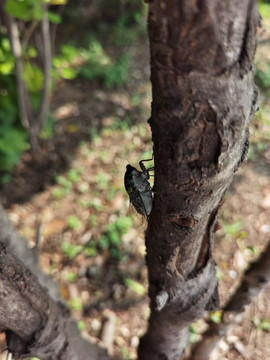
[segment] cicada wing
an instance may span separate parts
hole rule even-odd
[[[133,222],[134,226],[135,227],[139,229],[145,230],[147,225],[147,220],[144,216],[139,213],[138,212],[132,203],[130,201],[128,212],[128,216],[130,216]]]

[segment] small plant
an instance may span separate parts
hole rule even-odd
[[[81,173],[82,175],[83,169],[81,168],[77,169],[73,169],[69,170],[68,174],[67,175],[68,178],[71,182],[76,183],[80,182],[81,178]]]
[[[77,324],[79,330],[81,331],[85,330],[86,326],[85,322],[83,320],[79,320]]]
[[[110,253],[112,257],[120,261],[123,257],[122,242],[122,236],[127,233],[132,224],[131,218],[127,217],[119,217],[116,221],[112,223],[107,226],[107,229],[102,237],[99,242],[99,247],[102,249],[109,249]]]
[[[222,319],[222,312],[219,310],[215,311],[210,314],[210,320],[215,323],[217,324],[221,323]]]
[[[264,331],[269,331],[270,329],[270,323],[269,318],[264,318],[266,319],[261,320],[257,317],[255,316],[252,321],[256,328],[260,329]]]
[[[112,87],[121,85],[127,81],[128,75],[129,55],[123,55],[115,62],[106,54],[100,42],[92,36],[89,40],[89,46],[88,50],[84,49],[81,53],[82,57],[84,60],[83,64],[78,71],[78,76],[85,80],[89,80],[100,79],[107,88],[112,88]]]
[[[97,255],[97,245],[95,240],[91,240],[84,249],[83,254],[88,257],[93,257]]]
[[[115,194],[116,194],[117,190],[115,187],[111,187],[106,196],[106,200],[109,202],[111,201]]]
[[[66,280],[69,282],[74,282],[77,278],[77,274],[71,271],[68,271],[66,274]]]
[[[112,125],[108,127],[110,129],[116,131],[125,131],[129,130],[132,126],[133,125],[132,120],[132,118],[128,116],[126,116],[125,119],[123,119],[116,117],[115,116],[114,121]]]
[[[218,280],[220,280],[224,277],[224,273],[222,271],[219,267],[216,267],[216,276]]]
[[[130,289],[136,293],[141,296],[145,295],[146,291],[145,287],[136,281],[133,280],[129,278],[125,278],[125,280],[124,282],[126,287],[130,288]]]
[[[99,198],[95,198],[91,201],[87,202],[87,207],[91,207],[97,211],[98,211],[98,212],[103,210],[104,208],[104,207]]]
[[[124,346],[121,350],[122,354],[122,359],[125,360],[130,360],[130,356],[129,349],[125,347]]]
[[[198,338],[198,333],[194,325],[195,324],[191,324],[189,327],[189,342],[192,344],[197,342]]]
[[[61,248],[63,253],[70,259],[74,259],[79,253],[83,251],[83,246],[81,245],[76,245],[65,242],[63,242]]]
[[[67,220],[67,224],[70,229],[75,230],[81,228],[83,224],[79,218],[75,215],[72,215],[68,216]]]
[[[67,302],[68,306],[74,311],[81,311],[83,307],[81,299],[77,297],[74,298]]]
[[[102,150],[100,154],[100,158],[103,163],[106,163],[107,161],[107,159],[109,155],[109,149],[106,148]]]
[[[253,255],[258,255],[260,252],[258,248],[259,247],[253,246],[247,246],[246,249]]]
[[[237,221],[233,223],[229,224],[224,222],[225,221],[221,221],[223,230],[225,234],[230,236],[235,237],[239,234],[242,227],[242,223],[241,221]]]
[[[100,172],[96,175],[95,180],[97,184],[97,187],[101,190],[106,190],[108,188],[109,184],[110,178],[108,174],[104,172]]]
[[[97,225],[97,215],[93,214],[91,214],[89,218],[89,221],[91,228],[95,228]]]
[[[62,45],[60,49],[60,53],[59,55],[54,57],[53,61],[54,69],[54,77],[60,76],[65,79],[69,80],[73,79],[77,76],[77,72],[74,68],[74,64],[76,63],[76,59],[78,58],[80,54],[80,50],[75,47],[71,45]]]
[[[52,195],[57,199],[61,198],[64,196],[69,194],[72,188],[72,184],[71,180],[70,180],[65,177],[61,175],[57,175],[59,176],[56,176],[56,182],[61,186],[54,189],[53,188]]]

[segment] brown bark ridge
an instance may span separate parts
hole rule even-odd
[[[149,120],[153,136],[155,166],[154,203],[146,232],[147,262],[149,274],[149,294],[151,302],[151,313],[147,332],[141,340],[138,352],[140,360],[149,359],[179,359],[187,344],[189,335],[188,328],[190,323],[203,316],[204,311],[216,307],[218,303],[217,282],[212,251],[217,214],[225,192],[232,179],[233,175],[245,158],[248,147],[248,125],[256,110],[257,93],[253,81],[253,63],[256,45],[256,31],[259,24],[259,18],[255,0],[238,1],[234,0],[151,0],[149,2],[148,27],[151,56],[151,77],[153,98],[151,116]]]
[[[6,332],[7,345],[9,350],[12,354],[14,359],[20,359],[24,357],[36,356],[42,360],[62,360],[109,359],[104,350],[98,348],[81,337],[79,331],[75,322],[70,315],[68,310],[62,303],[53,301],[39,284],[35,276],[24,266],[22,262],[7,251],[4,245],[0,242],[0,262],[1,266],[0,277],[0,330]]]
[[[0,331],[5,331],[9,350],[15,360],[24,357],[36,356],[42,360],[110,360],[104,350],[82,338],[76,323],[62,301],[57,285],[50,277],[43,274],[38,266],[33,249],[28,248],[25,239],[21,237],[11,223],[0,204]]]

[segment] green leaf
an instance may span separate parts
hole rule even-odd
[[[19,19],[26,21],[30,20],[29,7],[26,1],[11,0],[7,0],[5,5],[5,9],[8,14]]]
[[[222,316],[222,312],[219,310],[215,311],[210,314],[210,318],[211,320],[212,321],[217,324],[221,323]]]
[[[81,245],[75,245],[65,242],[63,242],[61,248],[64,254],[66,255],[71,259],[75,258],[83,249],[83,246]]]
[[[78,49],[75,47],[71,45],[65,45],[61,46],[61,54],[62,54],[64,59],[68,62],[70,62],[75,59],[78,54]]]
[[[50,22],[56,24],[60,24],[62,20],[61,16],[58,14],[54,12],[50,11],[48,11],[48,17]]]
[[[241,221],[237,221],[231,224],[222,224],[225,234],[229,235],[236,236],[242,227],[242,223]]]
[[[12,127],[4,126],[0,126],[0,170],[9,170],[18,162],[23,151],[25,151],[29,146],[27,141],[25,132]]]
[[[85,330],[86,326],[85,322],[83,320],[79,320],[81,321],[78,321],[77,325],[79,330],[81,331]]]
[[[257,251],[256,252],[256,247],[252,246],[248,246],[246,247],[252,254],[256,255]]]
[[[124,282],[126,287],[130,288],[132,290],[139,295],[144,296],[146,292],[145,287],[136,281],[133,280],[129,278],[126,278]]]
[[[85,248],[84,252],[83,252],[85,256],[89,257],[93,257],[97,255],[97,250],[95,248],[91,247],[86,247],[88,248]]]
[[[63,68],[61,69],[60,70],[60,76],[64,78],[64,79],[71,80],[75,78],[76,78],[77,74],[75,70],[71,68]]]
[[[31,0],[7,0],[5,6],[5,8],[8,14],[18,19],[26,21],[37,20],[41,20],[43,16],[42,2],[41,1]]]
[[[190,343],[194,343],[198,341],[198,333],[194,325],[192,323],[189,327],[189,334],[190,336],[189,341]]]
[[[23,79],[25,83],[27,88],[30,92],[35,93],[41,91],[43,87],[44,76],[42,70],[38,67],[36,65],[32,65],[29,61],[24,64],[23,75]]]
[[[0,63],[0,73],[4,75],[6,75],[11,74],[14,68],[14,63],[9,61],[5,61],[7,62]]]
[[[268,318],[265,319],[261,322],[259,326],[262,330],[266,331],[270,330],[270,323]]]
[[[82,173],[81,169],[73,169],[69,170],[69,171],[67,175],[69,180],[75,183],[78,183],[81,179],[81,171]]]
[[[270,8],[269,4],[260,2],[258,4],[258,8],[259,12],[263,19],[264,18],[269,18],[270,16]]]
[[[222,271],[219,267],[216,267],[216,276],[218,280],[220,280],[224,277],[224,273]]]
[[[69,215],[71,216],[68,216],[67,220],[67,224],[70,229],[80,229],[78,228],[82,227],[83,223],[81,221],[78,217],[74,215]]]
[[[73,298],[72,300],[68,301],[68,305],[71,309],[75,311],[79,311],[82,310],[83,306],[82,305],[81,299],[77,297]]]

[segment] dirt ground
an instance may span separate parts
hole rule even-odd
[[[126,218],[129,208],[128,199],[123,187],[123,180],[126,164],[130,163],[135,166],[147,152],[151,154],[151,136],[147,121],[150,113],[151,91],[149,80],[149,52],[146,38],[140,38],[127,49],[132,59],[129,71],[130,77],[127,85],[118,89],[106,90],[97,82],[67,81],[61,80],[52,97],[52,110],[56,119],[55,136],[34,160],[27,152],[17,167],[11,182],[0,192],[0,197],[17,229],[29,240],[29,246],[35,246],[37,230],[41,224],[40,263],[44,272],[49,273],[59,282],[62,293],[85,335],[101,345],[105,344],[116,359],[135,359],[139,338],[145,331],[149,314],[147,292],[147,271],[144,261],[144,225],[131,227],[121,236],[121,243],[114,247],[118,252],[115,257],[111,247],[100,246],[108,234],[108,224],[114,224],[118,217]],[[270,239],[270,143],[267,142],[263,151],[244,164],[236,174],[227,194],[220,215],[220,229],[216,234],[214,256],[219,269],[221,306],[225,303],[241,280],[243,272],[251,261],[257,257]],[[220,346],[216,360],[234,359],[265,360],[270,359],[270,348],[269,327],[262,328],[261,323],[270,321],[270,288],[261,293],[239,324]],[[128,117],[131,121],[127,129],[122,127]],[[63,250],[63,243],[69,244]]]

